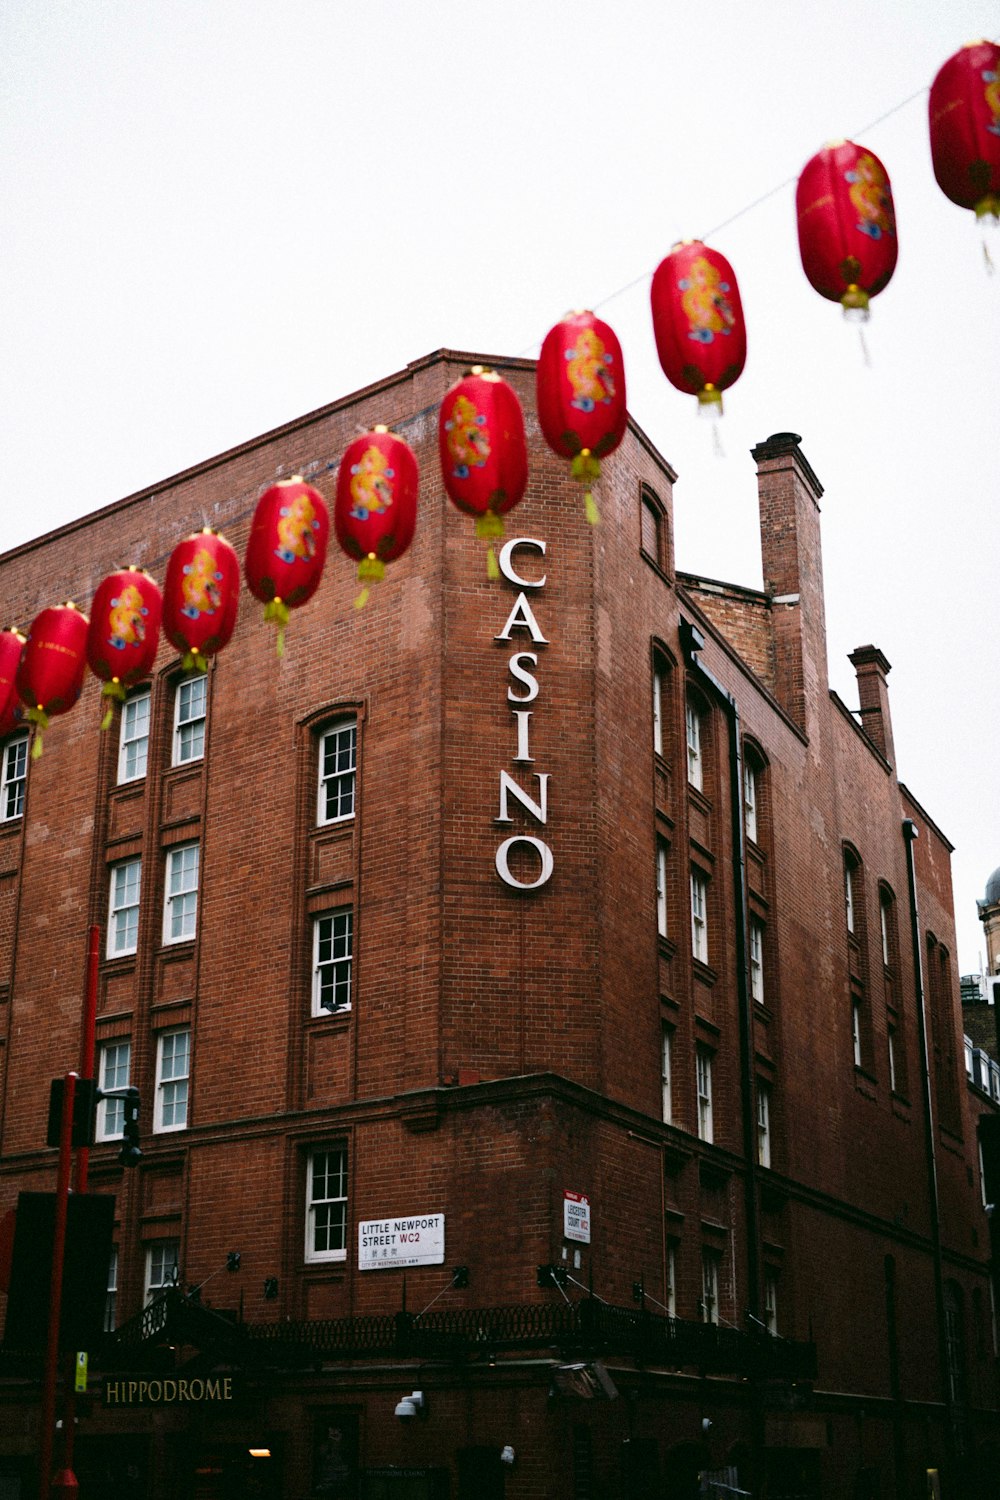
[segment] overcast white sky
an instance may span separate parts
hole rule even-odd
[[[974,905],[1000,858],[997,565],[1000,554],[1000,233],[989,278],[974,220],[942,196],[931,174],[925,94],[938,67],[967,40],[1000,36],[1000,10],[971,0],[719,1],[710,7],[653,0],[508,0],[503,5],[461,0],[3,0],[0,17],[0,552],[341,396],[438,347],[533,355],[547,328],[572,306],[598,306],[624,343],[631,410],[677,470],[677,561],[683,569],[759,588],[761,579],[752,445],[776,430],[796,430],[823,484],[824,567],[833,687],[858,706],[849,650],[871,641],[887,654],[899,774],[955,844],[954,879],[961,970],[978,969],[983,937]],[[799,268],[793,179],[828,138],[860,139],[883,159],[892,178],[901,244],[897,275],[873,305],[870,369],[838,308],[812,292]],[[704,235],[734,263],[748,323],[748,368],[726,399],[723,460],[713,456],[706,426],[659,372],[648,315],[648,276],[676,239]]]

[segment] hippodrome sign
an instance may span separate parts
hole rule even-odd
[[[197,1404],[230,1402],[235,1399],[233,1376],[215,1378],[189,1378],[177,1377],[149,1379],[124,1378],[116,1379],[106,1376],[103,1393],[103,1406],[125,1407],[193,1403]]]
[[[550,879],[554,866],[552,851],[542,838],[521,833],[508,838],[496,849],[495,862],[498,874],[507,886],[520,891],[536,890]],[[547,575],[543,573],[539,579],[526,579],[515,569],[513,555],[517,549],[533,549],[545,557],[546,541],[526,537],[512,538],[502,548],[498,558],[501,574],[520,590],[503,628],[494,640],[511,642],[511,631],[526,631],[535,645],[548,645],[539,627],[524,590],[543,590]],[[533,763],[529,745],[529,722],[533,712],[522,706],[535,701],[539,693],[539,682],[527,666],[537,667],[538,652],[519,650],[509,658],[508,668],[511,679],[507,692],[507,700],[516,706],[512,711],[516,724],[516,752],[513,758],[515,765],[529,765]],[[542,826],[547,822],[548,772],[532,772],[538,784],[538,801],[534,800],[507,771],[501,769],[499,776],[499,812],[494,821],[499,824],[511,824],[510,801],[514,800]],[[540,860],[539,873],[533,881],[520,880],[510,871],[509,862],[511,851],[519,844],[532,848]]]

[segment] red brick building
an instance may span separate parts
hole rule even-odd
[[[328,494],[341,452],[360,429],[385,422],[413,445],[422,470],[418,534],[364,611],[353,609],[354,570],[335,552],[317,596],[293,616],[284,657],[246,592],[234,638],[203,676],[185,674],[170,647],[104,735],[95,679],[31,763],[22,733],[4,742],[0,796],[0,1211],[53,1184],[55,1152],[45,1147],[49,1081],[76,1064],[89,926],[99,925],[98,1082],[140,1088],[144,1157],[134,1172],[118,1166],[121,1105],[101,1103],[89,1185],[117,1196],[109,1337],[94,1351],[74,1460],[84,1493],[163,1496],[553,1497],[695,1495],[700,1472],[756,1496],[922,1495],[935,1468],[947,1494],[983,1494],[998,1432],[995,1343],[973,1336],[972,1313],[989,1295],[989,1258],[965,1086],[947,840],[897,776],[882,652],[858,649],[859,715],[828,691],[817,481],[794,433],[757,446],[764,592],[676,572],[671,468],[634,424],[600,480],[601,526],[586,525],[579,490],[538,438],[530,363],[502,362],[525,404],[532,465],[527,499],[510,515],[500,583],[490,582],[471,525],[446,504],[436,458],[437,404],[468,358],[444,353],[0,558],[5,616],[23,626],[58,597],[85,603],[107,571],[134,562],[160,578],[176,541],[209,523],[243,552],[257,496],[278,477],[300,472]],[[5,1348],[0,1474],[28,1488],[38,1440],[37,1371],[26,1354]]]

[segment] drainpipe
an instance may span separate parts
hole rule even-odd
[[[744,1183],[747,1269],[747,1313],[755,1328],[762,1320],[755,1094],[753,1066],[753,1044],[746,925],[745,843],[742,810],[742,763],[739,708],[734,697],[702,662],[698,654],[706,644],[703,634],[682,616],[679,623],[680,642],[688,669],[708,689],[724,711],[728,729],[733,886],[736,933],[736,962],[740,1045],[740,1081],[743,1153],[745,1161]]]
[[[902,827],[906,856],[919,1052],[925,1123],[925,1155],[931,1228],[938,1352],[946,1416],[946,1450],[950,1461],[953,1450],[955,1413],[948,1354],[941,1233],[932,1085],[930,1072],[920,930],[913,845],[920,834],[912,819],[903,819]]]

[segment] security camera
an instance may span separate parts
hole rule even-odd
[[[414,1390],[410,1396],[404,1397],[396,1405],[394,1414],[399,1420],[408,1421],[414,1419],[425,1412],[425,1399],[422,1391]]]
[[[701,1420],[701,1429],[703,1433],[707,1435],[712,1429],[714,1425],[712,1419],[706,1417]]]
[[[506,1444],[501,1448],[500,1461],[507,1465],[512,1465],[515,1461],[515,1451],[512,1445]]]

